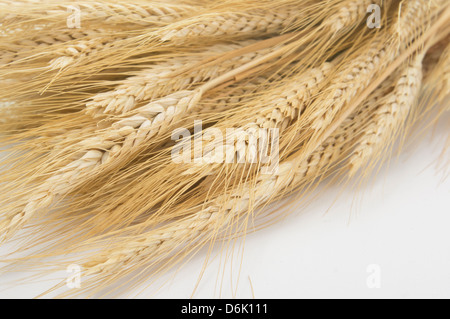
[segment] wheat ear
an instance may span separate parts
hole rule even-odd
[[[160,32],[159,35],[162,41],[170,41],[176,44],[181,44],[189,42],[196,38],[213,37],[226,37],[241,38],[250,36],[254,38],[255,36],[279,33],[296,18],[302,16],[300,12],[299,8],[292,7],[270,10],[255,10],[251,12],[227,12],[215,14],[206,14],[181,21],[180,23],[175,24]]]
[[[374,41],[369,47],[367,51],[354,59],[344,66],[342,71],[332,79],[328,87],[332,93],[329,98],[324,99],[320,105],[320,107],[312,108],[309,115],[311,118],[311,125],[313,129],[318,130],[326,126],[330,123],[337,112],[347,103],[361,90],[367,87],[377,70],[385,64],[386,49],[382,43],[378,41]]]
[[[62,55],[58,57],[53,59],[49,63],[49,69],[54,70],[58,70],[63,69],[69,66],[74,64],[78,61],[85,57],[89,56],[93,56],[97,52],[103,50],[107,50],[113,46],[113,45],[117,45],[117,42],[126,38],[126,36],[121,36],[111,35],[109,36],[100,36],[93,39],[79,41],[64,48],[58,50],[57,54]]]
[[[319,67],[313,68],[308,70],[300,76],[291,78],[291,82],[270,91],[270,98],[265,101],[258,100],[258,105],[256,114],[245,120],[250,121],[242,125],[240,118],[233,118],[225,120],[225,123],[221,124],[224,127],[235,127],[238,122],[241,127],[244,126],[246,130],[237,130],[235,136],[233,136],[234,145],[227,145],[224,157],[241,159],[246,158],[250,162],[254,162],[254,152],[246,152],[247,144],[243,142],[252,139],[257,146],[261,137],[258,129],[278,128],[281,133],[294,121],[302,114],[309,99],[318,93],[322,84],[332,69],[333,63],[325,62]],[[185,174],[191,174],[199,172],[199,170],[210,173],[215,165],[207,164],[208,168],[203,165],[187,170]],[[223,163],[223,159],[215,158],[210,151],[204,154],[203,159],[208,163]],[[210,145],[206,145],[204,149],[215,149]]]
[[[139,72],[139,74],[131,77],[123,81],[115,90],[99,94],[93,97],[91,101],[86,104],[86,113],[96,116],[104,114],[122,114],[130,111],[134,109],[140,101],[150,100],[168,95],[177,91],[190,89],[192,85],[204,82],[217,77],[225,73],[268,53],[272,49],[267,49],[248,53],[217,64],[208,65],[198,70],[189,71],[189,68],[194,68],[207,56],[217,55],[243,47],[251,43],[247,41],[237,45],[233,44],[228,45],[222,44],[215,45],[207,49],[205,53],[200,54],[188,57],[175,57]],[[185,68],[187,71],[182,74],[178,74],[180,70]]]
[[[186,113],[187,122],[188,121],[192,122],[190,115],[201,118],[208,114],[213,114],[214,116],[221,115],[220,112],[231,109],[231,108],[240,106],[244,101],[248,101],[256,94],[265,90],[272,81],[269,80],[265,77],[259,76],[243,83],[239,82],[231,86],[222,92],[219,92],[217,97],[215,96],[210,98],[206,97],[194,107]]]
[[[372,4],[382,5],[380,4],[384,1],[376,0],[351,0],[349,1],[344,1],[344,3],[340,4],[338,11],[329,18],[325,19],[322,26],[330,30],[333,34],[346,31],[350,28],[355,28],[364,18],[367,14],[367,8]]]
[[[39,34],[29,38],[23,38],[21,37],[8,43],[8,45],[3,48],[2,46],[2,54],[0,58],[0,64],[7,64],[15,61],[19,61],[22,59],[34,54],[34,52],[38,52],[43,48],[49,48],[79,39],[97,37],[104,33],[104,30],[100,29],[91,29],[86,30],[80,29],[57,30],[59,31],[43,34]]]
[[[161,25],[171,23],[177,21],[187,14],[194,12],[197,8],[194,6],[178,3],[162,2],[156,2],[135,4],[127,2],[117,3],[113,3],[95,2],[81,3],[79,8],[82,10],[84,19],[104,19],[103,23],[119,24],[126,23],[130,23],[144,26],[153,25]]]
[[[447,0],[410,0],[404,1],[400,1],[398,17],[396,23],[393,25],[393,29],[399,40],[399,44],[403,45],[408,43],[411,41],[411,37],[417,37],[422,33],[425,26],[431,22],[428,20],[446,6]]]
[[[81,11],[83,23],[91,24],[100,23],[106,27],[111,25],[124,27],[129,25],[134,26],[159,26],[174,22],[191,13],[195,12],[198,7],[181,3],[160,2],[154,1],[150,3],[143,3],[135,4],[124,1],[119,1],[115,3],[110,3],[102,1],[79,1],[75,4],[70,1],[60,1],[56,3],[16,3],[12,5],[14,8],[14,19],[8,19],[7,15],[5,21],[12,20],[14,24],[22,26],[30,22],[37,23],[52,23],[57,24],[64,20],[67,16],[67,9],[74,6]],[[10,8],[5,6],[4,10],[6,14]],[[35,18],[28,22],[30,16]]]
[[[225,226],[235,217],[248,211],[252,195],[248,189],[244,191],[244,195],[234,195],[239,200],[234,201],[226,196],[221,200],[217,200],[217,205],[212,204],[207,208],[196,213],[170,227],[158,229],[153,233],[134,240],[129,242],[120,249],[113,249],[97,257],[95,261],[92,261],[83,265],[86,270],[85,275],[87,276],[117,270],[127,264],[154,256],[162,255],[166,252],[176,248],[182,242],[186,243],[204,236],[210,232],[217,231],[217,226],[221,225]],[[291,184],[294,179],[292,163],[288,162],[280,165],[280,176],[268,178],[261,178],[258,183],[255,203],[262,204],[274,194],[266,190],[283,190]],[[307,164],[299,169],[299,176],[307,174],[310,167],[317,167],[318,159],[314,158]],[[327,153],[323,158],[330,158]]]
[[[350,169],[350,175],[353,175],[371,159],[371,155],[379,152],[387,147],[395,136],[397,131],[402,128],[413,105],[418,98],[418,94],[420,90],[422,78],[422,66],[423,54],[419,54],[406,68],[402,73],[396,83],[393,92],[387,96],[385,102],[383,102],[373,116],[372,123],[360,140],[349,161]]]

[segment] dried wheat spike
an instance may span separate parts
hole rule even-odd
[[[189,114],[195,117],[214,112],[214,116],[230,108],[230,106],[238,105],[245,100],[251,98],[251,96],[257,92],[261,92],[265,89],[267,84],[271,82],[265,77],[259,76],[244,84],[240,82],[229,87],[226,91],[226,95],[210,98],[205,98],[202,104],[201,102],[186,113],[187,117],[191,123],[193,118],[189,118]]]
[[[187,43],[199,37],[229,37],[231,36],[236,38],[262,35],[274,33],[279,33],[297,18],[301,16],[299,8],[291,8],[277,9],[272,11],[264,10],[255,10],[251,12],[239,13],[231,13],[207,14],[203,16],[196,16],[169,27],[159,33],[162,41],[170,41],[177,44]]]
[[[356,27],[367,15],[367,10],[368,6],[372,4],[376,4],[380,5],[382,1],[380,0],[352,0],[350,1],[344,2],[343,6],[341,6],[336,14],[334,14],[323,22],[323,26],[330,29],[334,33],[345,31],[348,28]]]
[[[311,69],[297,77],[293,78],[291,82],[274,90],[271,91],[271,98],[266,101],[262,101],[258,104],[258,108],[255,115],[249,119],[251,122],[244,125],[245,130],[238,130],[234,139],[234,145],[227,145],[225,157],[228,158],[246,159],[253,163],[255,154],[251,151],[247,152],[247,139],[250,138],[259,143],[259,129],[278,128],[281,133],[296,119],[302,114],[308,100],[319,92],[320,86],[327,77],[333,67],[333,63],[326,62],[319,67]],[[215,162],[222,163],[223,159],[214,158],[207,152],[203,157],[207,163]],[[207,170],[202,164],[201,166],[188,170],[185,174],[191,174],[199,169]],[[240,121],[230,119],[231,123],[240,123]],[[214,149],[211,145],[206,145],[205,149],[211,148]],[[216,156],[221,154],[215,154]]]
[[[328,86],[328,90],[333,93],[329,97],[325,99],[313,109],[311,115],[312,121],[311,125],[313,129],[320,130],[328,125],[339,110],[347,103],[361,90],[368,86],[377,69],[378,70],[389,62],[386,58],[386,47],[377,41],[373,41],[365,53],[348,62],[338,74],[333,78]]]
[[[123,141],[120,152],[127,152],[133,147],[137,146],[146,141],[167,131],[172,124],[177,121],[193,107],[196,105],[202,96],[202,91],[179,91],[162,98],[154,101],[146,105],[135,110],[137,114],[118,121],[112,125],[113,131],[120,133],[123,139]]]
[[[253,43],[248,41],[237,44],[220,44],[212,46],[205,52],[197,55],[186,57],[174,57],[165,62],[159,63],[150,68],[140,71],[138,75],[129,78],[123,81],[115,90],[98,94],[91,99],[93,100],[86,104],[86,112],[93,116],[99,116],[105,114],[122,114],[130,111],[134,109],[140,101],[146,101],[168,95],[177,91],[190,89],[192,85],[204,82],[217,77],[269,52],[273,49],[266,49],[245,54],[216,64],[204,66],[200,69],[196,69],[191,72],[188,71],[182,74],[177,74],[181,69],[198,66],[198,63],[209,57],[237,49]]]
[[[431,17],[442,9],[448,4],[447,0],[409,0],[405,1],[401,1],[399,8],[399,15],[397,20],[393,27],[394,31],[397,35],[401,45],[407,44],[414,38],[421,34],[430,21],[429,20]]]
[[[26,57],[31,55],[35,52],[42,48],[47,48],[59,45],[79,39],[85,38],[87,39],[95,37],[98,37],[106,31],[99,29],[91,29],[87,30],[79,29],[67,29],[56,32],[52,32],[49,34],[38,34],[26,39],[18,39],[8,43],[7,47],[0,49],[2,53],[0,59],[0,64],[7,64],[18,60],[22,57]],[[49,51],[50,55],[54,53]]]
[[[292,82],[284,86],[280,87],[277,91],[273,92],[273,99],[267,103],[268,108],[263,108],[257,112],[258,118],[256,122],[260,128],[271,128],[278,127],[284,129],[296,119],[300,117],[304,110],[308,101],[318,93],[321,86],[332,70],[334,66],[334,62],[326,62],[318,67],[313,68],[292,79]]]
[[[24,39],[18,39],[9,44],[9,46],[26,47],[32,48],[45,46],[46,47],[52,45],[59,44],[86,37],[98,36],[106,31],[102,29],[91,28],[89,29],[67,29],[59,30],[55,32],[48,32],[50,33],[32,35],[30,38]]]
[[[92,2],[79,5],[82,11],[85,19],[96,19],[100,18],[105,19],[104,23],[118,24],[123,23],[131,23],[141,25],[149,25],[153,24],[160,25],[174,22],[180,19],[188,13],[195,12],[196,7],[188,5],[184,5],[179,3],[160,3],[156,2],[135,4],[125,2],[121,3]]]
[[[93,56],[97,52],[101,50],[105,51],[114,45],[114,42],[122,40],[126,38],[125,36],[116,36],[113,35],[109,36],[100,36],[96,38],[87,40],[83,40],[69,46],[58,51],[58,54],[63,55],[59,57],[52,59],[49,63],[49,69],[54,70],[62,69],[74,64],[78,61],[84,57],[89,56]]]
[[[63,19],[67,17],[67,8],[74,5],[78,7],[82,15],[82,20],[90,24],[94,22],[100,22],[106,26],[111,25],[130,24],[134,25],[143,26],[155,25],[159,26],[174,22],[191,13],[199,9],[195,6],[179,3],[161,2],[153,1],[150,3],[145,3],[135,4],[123,1],[116,3],[109,3],[101,1],[97,1],[79,2],[75,3],[67,1],[61,1],[58,3],[47,3],[44,5],[41,3],[24,3],[16,2],[10,5],[16,7],[15,13],[12,17],[17,20],[26,13],[25,17],[36,15],[38,19],[56,21],[60,21],[59,16]],[[17,9],[22,7],[22,11]]]
[[[362,136],[349,161],[350,165],[350,174],[353,175],[363,166],[370,161],[373,154],[380,152],[388,146],[398,131],[404,124],[413,105],[418,98],[422,80],[422,66],[423,54],[419,54],[406,68],[402,73],[396,83],[394,89],[379,106],[372,119],[370,127],[366,130],[365,134]]]

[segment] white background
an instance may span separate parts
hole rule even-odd
[[[246,237],[244,256],[233,263],[233,278],[230,280],[230,266],[223,277],[218,277],[219,264],[225,264],[217,258],[208,266],[194,297],[199,298],[253,298],[310,298],[450,298],[450,181],[444,180],[445,172],[438,169],[438,159],[448,133],[448,120],[434,132],[434,137],[427,136],[413,147],[406,148],[400,157],[379,173],[374,181],[360,188],[359,192],[349,189],[339,193],[340,187],[328,189],[322,193],[321,197],[305,209],[295,211],[279,223]],[[138,296],[145,298],[189,298],[192,292],[203,264],[205,254],[202,252],[177,272],[173,271]],[[56,282],[37,282],[18,285],[15,281],[16,275],[8,274],[0,276],[0,298],[32,298]],[[239,265],[241,265],[239,287],[231,289],[231,283],[235,284]],[[370,284],[374,278],[379,278],[380,288],[372,288]],[[167,282],[161,289],[156,290],[162,282]],[[7,252],[3,246],[0,254]],[[220,290],[216,283],[222,283]]]

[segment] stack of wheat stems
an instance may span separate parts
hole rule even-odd
[[[224,247],[249,231],[269,225],[291,209],[273,209],[282,199],[289,198],[289,203],[302,203],[323,182],[361,181],[389,157],[395,143],[407,140],[417,123],[434,123],[449,109],[446,103],[450,94],[450,4],[445,0],[262,0],[238,1],[234,0],[108,1],[66,1],[0,0],[0,141],[1,145],[0,192],[0,239],[3,244],[14,243],[16,248],[3,258],[6,263],[2,271],[22,271],[51,272],[74,263],[82,265],[83,289],[75,291],[86,296],[105,296],[132,290],[147,278],[149,282],[190,258],[202,248]],[[278,133],[278,169],[269,174],[254,156],[253,142],[266,141],[258,129],[275,129]],[[180,143],[191,148],[191,139],[173,136],[181,127],[200,138],[201,160],[173,161],[173,148]],[[213,152],[220,141],[203,137],[210,129],[224,132],[231,127],[237,132],[222,154]],[[68,9],[75,4],[81,14],[80,25],[74,28],[68,26]],[[379,26],[370,26],[372,5],[379,9]],[[63,290],[59,296],[71,296],[74,291],[65,291],[63,282],[53,288]],[[229,163],[220,162],[221,156],[236,160]],[[201,120],[201,131],[195,128]]]

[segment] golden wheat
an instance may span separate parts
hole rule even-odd
[[[270,49],[263,50],[259,52],[251,52],[224,62],[203,67],[199,70],[188,71],[184,74],[176,76],[179,71],[184,68],[189,70],[189,66],[194,67],[206,57],[210,57],[225,52],[234,50],[252,43],[247,41],[237,45],[225,45],[221,44],[215,45],[196,56],[182,57],[175,57],[139,72],[139,74],[126,79],[113,91],[101,93],[93,97],[91,102],[87,103],[87,112],[95,116],[103,113],[112,114],[119,114],[126,113],[134,109],[139,101],[150,100],[168,95],[177,91],[190,89],[193,84],[204,82],[219,76],[262,55],[267,54]]]
[[[370,159],[372,154],[376,153],[381,149],[390,145],[387,141],[393,138],[396,134],[396,130],[404,125],[410,109],[418,98],[422,79],[422,63],[423,55],[419,54],[400,76],[392,93],[386,96],[386,101],[379,108],[373,118],[371,127],[365,133],[350,160],[351,169],[349,174],[353,174]]]
[[[24,232],[17,251],[26,257],[11,258],[11,269],[40,269],[41,265],[60,266],[70,260],[83,265],[85,278],[82,293],[94,292],[111,293],[118,281],[135,272],[140,276],[147,269],[154,277],[187,259],[201,248],[225,240],[233,240],[247,233],[250,224],[260,226],[266,222],[263,217],[278,218],[269,205],[290,195],[299,202],[306,199],[325,179],[329,184],[357,175],[364,178],[387,157],[397,141],[403,142],[414,125],[429,117],[432,123],[449,108],[445,102],[450,93],[449,49],[450,7],[446,0],[377,1],[335,0],[326,1],[256,0],[137,2],[77,1],[82,14],[81,29],[66,29],[69,1],[4,1],[0,2],[0,79],[3,89],[0,93],[0,134],[2,160],[0,170],[0,231],[3,241],[15,240],[20,229]],[[277,174],[268,174],[257,155],[257,142],[268,142],[259,129],[278,129],[279,145]],[[182,141],[196,152],[198,135],[202,149],[200,161],[177,163],[171,154]],[[211,130],[221,131],[234,128],[236,134],[222,153],[215,151],[220,139],[209,140]],[[371,28],[365,23],[371,3],[382,6],[381,28]],[[172,139],[182,127],[184,136],[178,140]],[[203,129],[198,131],[197,122],[202,121]]]

